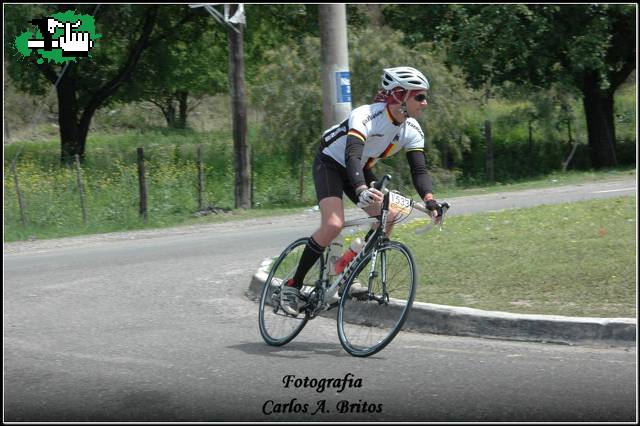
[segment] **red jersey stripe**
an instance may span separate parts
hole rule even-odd
[[[388,147],[385,150],[380,156],[380,158],[384,158],[383,159],[387,157],[394,146],[394,143],[390,143]]]

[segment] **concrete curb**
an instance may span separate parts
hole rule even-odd
[[[495,311],[491,311],[418,302],[414,302],[410,313],[402,330],[446,335],[490,338],[508,340],[557,343],[577,345],[636,346],[636,318],[609,318],[575,317],[548,315],[518,314]],[[272,259],[265,259],[258,270],[253,276],[248,289],[245,293],[248,298],[255,301],[259,300],[262,287],[268,276],[266,271]],[[322,315],[335,318],[338,310],[332,310]]]

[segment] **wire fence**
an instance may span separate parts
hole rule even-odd
[[[196,159],[177,162],[168,162],[161,158],[146,159],[144,147],[138,147],[135,152],[135,161],[114,161],[110,168],[97,169],[83,166],[77,154],[73,162],[48,169],[28,158],[19,162],[17,155],[8,165],[10,179],[4,179],[4,210],[6,230],[20,232],[17,228],[34,233],[47,229],[72,229],[76,227],[114,229],[137,227],[141,225],[162,225],[175,221],[175,217],[197,217],[212,214],[227,213],[230,209],[207,203],[213,200],[228,206],[233,189],[219,184],[221,174],[228,174],[229,170],[217,170],[205,164],[202,146],[197,146]]]

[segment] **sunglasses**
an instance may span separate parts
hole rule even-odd
[[[415,101],[420,102],[426,101],[427,98],[425,94],[419,94],[414,97],[414,99]]]

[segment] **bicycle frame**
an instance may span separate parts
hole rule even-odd
[[[333,283],[329,286],[329,271],[330,265],[329,258],[330,254],[328,249],[324,254],[324,267],[320,279],[316,284],[315,290],[319,292],[318,306],[314,309],[315,313],[332,309],[338,306],[340,302],[327,303],[338,290],[339,286],[349,277],[353,269],[362,258],[373,252],[372,256],[371,269],[369,277],[374,277],[377,254],[377,245],[387,240],[386,233],[389,208],[389,192],[387,191],[384,196],[381,212],[380,216],[372,217],[379,225],[368,238],[360,252],[353,258],[347,266],[335,279]],[[386,287],[386,271],[382,264],[383,283]],[[344,227],[355,226],[347,222]]]
[[[332,284],[327,287],[329,279],[329,269],[330,265],[328,262],[329,252],[324,254],[325,258],[324,268],[320,281],[316,284],[316,288],[321,287],[322,289],[322,295],[323,310],[327,310],[336,307],[339,303],[329,304],[324,303],[325,301],[330,299],[338,290],[338,288],[350,275],[354,266],[364,257],[374,250],[374,260],[376,255],[375,250],[375,245],[379,243],[381,231],[379,227],[369,239],[365,243],[361,251],[356,255],[342,272],[337,276]]]

